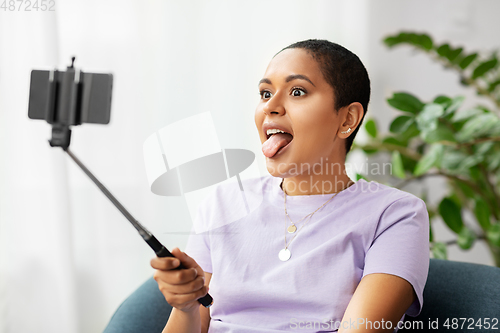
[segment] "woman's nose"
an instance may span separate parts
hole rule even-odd
[[[282,102],[280,101],[279,96],[275,95],[270,99],[267,102],[264,106],[263,110],[265,114],[270,115],[270,114],[283,115],[285,114],[285,109]]]

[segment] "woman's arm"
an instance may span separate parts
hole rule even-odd
[[[355,291],[354,295],[349,303],[338,331],[339,333],[352,332],[393,332],[396,327],[398,322],[406,311],[417,297],[411,284],[406,280],[398,276],[384,273],[372,273],[363,277]],[[371,328],[369,322],[373,323]],[[375,324],[379,329],[374,328]],[[389,321],[392,325],[386,323]]]

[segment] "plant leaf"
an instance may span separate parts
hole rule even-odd
[[[418,128],[422,132],[427,132],[432,131],[437,129],[437,119],[444,114],[444,107],[440,104],[431,103],[426,105],[421,112],[417,115],[416,120]]]
[[[475,165],[471,167],[470,166],[468,170],[462,170],[462,172],[467,174],[470,178],[476,182],[482,181],[483,179],[483,177],[477,165]]]
[[[417,113],[421,111],[424,105],[418,98],[408,93],[401,92],[399,93],[394,93],[392,97],[386,100],[390,105],[399,110],[412,113]]]
[[[453,97],[452,101],[448,107],[445,107],[445,110],[444,115],[447,115],[455,112],[461,106],[465,99],[465,97],[463,96],[458,96],[454,98]]]
[[[500,223],[498,223],[491,225],[491,226],[487,232],[486,235],[489,242],[496,246],[500,246]]]
[[[475,79],[482,76],[486,73],[492,69],[497,65],[498,61],[495,57],[493,59],[483,62],[477,66],[474,70],[472,75],[472,79]]]
[[[416,121],[412,121],[408,127],[401,133],[399,135],[399,139],[405,142],[406,144],[404,145],[407,145],[409,140],[414,137],[420,134],[420,132],[415,122]]]
[[[476,108],[472,108],[474,109],[467,109],[460,112],[455,113],[452,118],[451,120],[454,122],[458,122],[469,118],[474,117],[481,114],[484,114],[484,111],[480,109]]]
[[[431,50],[433,47],[433,42],[429,35],[425,34],[421,34],[419,37],[420,41],[419,42],[423,49],[427,50]]]
[[[457,169],[459,172],[464,173],[468,173],[470,169],[483,161],[484,157],[482,156],[472,155],[468,155],[461,161]]]
[[[488,164],[488,168],[487,166],[488,171],[492,171],[500,167],[500,151],[497,151],[493,153],[488,155],[487,158]],[[500,179],[500,177],[497,178]]]
[[[449,56],[450,52],[450,48],[449,44],[441,44],[436,50],[437,53],[442,57],[448,58],[447,57]]]
[[[392,137],[387,137],[382,140],[382,143],[385,143],[395,145],[402,146],[406,146],[406,143],[397,139],[398,138]]]
[[[465,69],[466,68],[476,59],[478,55],[476,52],[465,57],[460,61],[459,66],[461,69]]]
[[[469,198],[475,198],[476,196],[474,189],[472,189],[469,185],[464,183],[460,181],[455,181],[456,186],[463,192],[463,194]]]
[[[489,92],[493,92],[498,85],[500,85],[500,79],[493,82],[494,83],[489,84],[488,90]]]
[[[467,141],[480,136],[486,134],[495,127],[496,127],[498,122],[500,121],[498,117],[494,115],[489,113],[485,113],[477,116],[468,120],[457,134],[457,139],[460,141]]]
[[[441,242],[434,242],[431,249],[433,256],[436,259],[442,259],[446,260],[447,258],[447,249],[446,244],[445,244]]]
[[[401,42],[397,37],[393,36],[388,36],[390,37],[386,37],[383,41],[388,47],[392,47],[401,43]]]
[[[403,168],[412,174],[413,174],[414,171],[417,163],[415,160],[400,153],[403,164]]]
[[[452,100],[452,99],[448,97],[443,95],[439,95],[434,99],[433,103],[438,104],[442,104],[444,108],[446,108],[451,104]]]
[[[485,154],[494,146],[494,142],[490,141],[486,141],[486,142],[479,143],[474,146],[476,155],[481,156]]]
[[[394,150],[392,153],[392,167],[393,175],[399,178],[404,179],[405,177],[405,173],[402,160],[401,155],[398,150]]]
[[[373,119],[369,119],[365,124],[365,128],[368,133],[371,137],[376,138],[377,136],[377,127],[375,122]]]
[[[432,143],[442,141],[446,141],[455,142],[456,140],[453,131],[444,124],[442,123],[438,123],[438,125],[436,129],[428,132],[423,132],[423,139],[428,143]]]
[[[468,228],[464,226],[458,234],[457,243],[459,247],[465,250],[470,249],[474,242],[476,238],[475,234],[469,229]]]
[[[443,155],[441,163],[441,168],[447,170],[451,173],[455,173],[458,168],[460,164],[468,155],[458,150],[452,150],[450,151],[446,151]]]
[[[463,48],[459,47],[461,48],[454,49],[450,49],[449,54],[448,52],[447,58],[450,62],[454,62],[461,53],[463,50]]]
[[[417,176],[421,175],[428,171],[431,167],[440,165],[444,149],[443,145],[439,144],[433,144],[424,156],[418,162],[415,168],[414,175]]]
[[[459,234],[463,227],[463,223],[461,215],[461,210],[459,206],[452,200],[448,198],[444,198],[439,205],[438,210],[443,220],[450,229],[456,233]]]
[[[401,133],[405,131],[410,125],[414,120],[414,118],[409,116],[403,115],[395,118],[390,125],[389,131],[393,133]]]
[[[363,152],[368,155],[370,155],[378,152],[378,149],[370,148],[362,148]]]
[[[488,131],[488,134],[493,137],[495,137],[500,136],[500,117],[496,122],[494,126]]]
[[[489,207],[483,198],[476,198],[475,200],[475,204],[474,213],[476,217],[476,218],[483,230],[487,230],[489,229],[491,225],[490,220],[490,211]]]
[[[356,181],[360,181],[358,180],[363,179],[367,181],[368,181],[362,174],[356,173]]]
[[[406,43],[410,44],[427,51],[431,50],[433,47],[433,42],[429,35],[425,34],[418,34],[412,33],[402,32],[397,35],[390,36],[384,39],[384,43],[389,47],[393,47],[394,46],[402,43]]]

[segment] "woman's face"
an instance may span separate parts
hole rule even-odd
[[[336,112],[334,106],[334,90],[325,80],[316,61],[303,49],[295,48],[282,51],[272,59],[259,85],[261,97],[255,113],[255,121],[262,144],[262,150],[265,156],[268,170],[273,176],[286,178],[306,173],[311,169],[315,163],[325,163],[343,162],[345,158],[345,141],[338,137],[341,118],[346,112]],[[268,129],[279,129],[290,134],[279,133],[269,136]]]

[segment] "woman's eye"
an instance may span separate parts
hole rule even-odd
[[[262,91],[260,92],[261,98],[266,99],[270,98],[271,97],[271,93],[268,91]]]
[[[305,95],[306,93],[303,89],[299,88],[293,88],[292,93],[293,96],[298,97]]]

